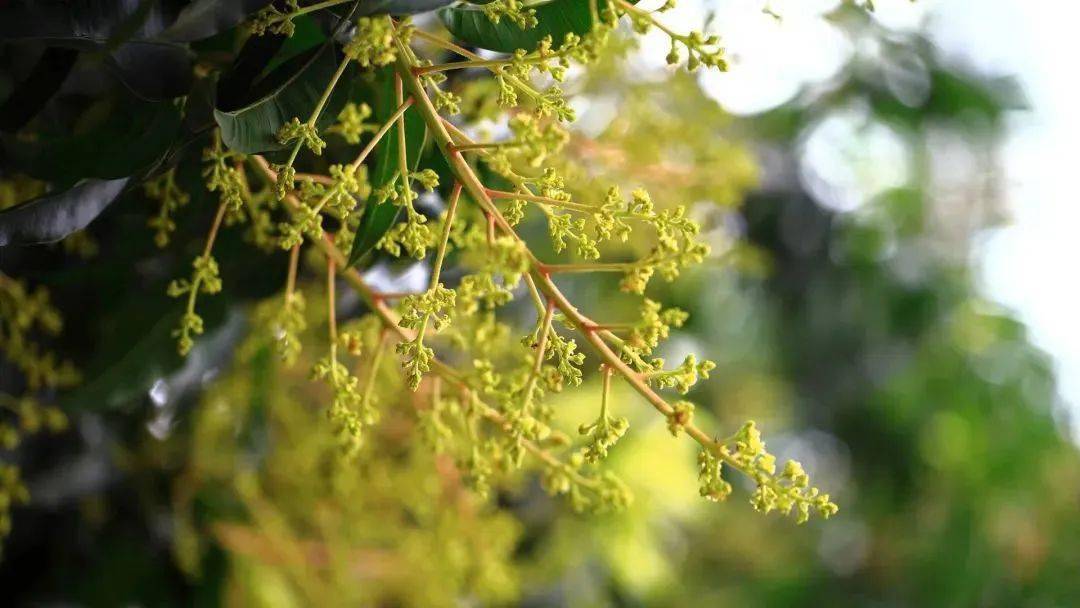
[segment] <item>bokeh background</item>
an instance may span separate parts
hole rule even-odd
[[[384,605],[663,606],[1069,606],[1080,604],[1080,464],[1076,415],[1080,410],[1080,293],[1071,281],[1076,207],[1071,199],[1080,94],[1071,58],[1080,57],[1075,8],[1047,0],[879,0],[872,16],[830,0],[775,0],[763,14],[758,1],[683,1],[668,17],[673,25],[696,26],[708,18],[727,41],[733,62],[730,73],[673,77],[662,65],[666,42],[649,36],[628,64],[580,81],[578,133],[572,152],[584,160],[623,149],[617,164],[655,190],[691,198],[721,259],[662,292],[664,301],[690,311],[693,320],[666,347],[669,360],[691,351],[718,361],[717,372],[691,395],[710,427],[729,428],[755,418],[779,458],[797,458],[842,507],[835,519],[799,526],[752,512],[742,486],[725,505],[698,500],[692,445],[671,440],[661,420],[626,389],[615,394],[632,430],[612,453],[611,464],[634,489],[637,501],[626,514],[578,517],[525,476],[500,494],[498,514],[446,520],[423,506],[431,461],[406,451],[391,468],[366,471],[363,484],[351,472],[321,470],[318,415],[295,406],[305,373],[271,373],[266,354],[244,337],[251,301],[268,295],[279,277],[242,282],[235,296],[216,299],[207,338],[186,362],[171,359],[168,310],[160,285],[186,258],[158,260],[150,272],[98,264],[101,282],[144,287],[138,304],[122,289],[82,300],[98,325],[71,339],[92,357],[87,386],[65,397],[74,425],[65,437],[39,440],[19,453],[34,501],[19,510],[0,565],[0,590],[17,605],[354,605],[356,590],[375,578],[399,581]],[[579,307],[633,310],[607,294],[614,286],[583,279],[566,285]],[[107,213],[89,232],[101,240],[145,223],[145,215],[128,208]],[[555,403],[569,430],[592,417],[593,398],[572,393]],[[425,282],[424,268],[377,265],[368,276],[399,287]],[[674,133],[687,136],[692,173],[680,172],[679,153],[649,144]],[[108,259],[141,259],[153,252],[149,237],[100,252]],[[649,104],[657,87],[665,97],[651,121],[623,121],[630,103]],[[70,271],[38,274],[50,287],[89,298]],[[392,517],[398,500],[409,501],[415,522]],[[239,262],[223,270],[224,277],[256,276]],[[462,555],[484,554],[464,569]],[[715,129],[694,131],[703,116]]]

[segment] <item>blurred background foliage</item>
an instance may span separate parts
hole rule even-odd
[[[687,74],[643,82],[630,65],[612,62],[574,81],[585,107],[564,168],[605,181],[640,181],[660,200],[694,201],[720,259],[671,286],[654,287],[653,297],[692,313],[667,347],[669,360],[694,350],[719,362],[712,378],[691,395],[711,427],[732,428],[756,418],[779,458],[798,458],[842,507],[838,518],[798,527],[750,510],[743,487],[721,506],[697,499],[691,445],[671,439],[660,420],[628,390],[616,390],[614,405],[632,429],[610,456],[613,468],[634,488],[636,503],[621,515],[583,517],[547,496],[529,475],[512,481],[489,508],[463,488],[452,465],[424,448],[416,411],[423,398],[387,391],[398,402],[364,451],[380,456],[344,462],[329,437],[318,387],[306,383],[306,364],[284,369],[263,337],[245,331],[285,272],[226,231],[220,245],[228,291],[207,301],[209,333],[185,362],[177,359],[169,333],[178,311],[163,286],[190,259],[213,207],[197,188],[177,217],[179,246],[161,253],[144,226],[153,206],[135,197],[108,210],[87,232],[97,256],[82,262],[63,261],[62,248],[4,252],[4,271],[47,285],[68,322],[62,342],[89,380],[62,397],[73,424],[63,435],[30,440],[16,453],[34,500],[16,511],[0,570],[8,605],[311,605],[736,606],[1065,606],[1080,603],[1080,464],[1057,399],[1051,365],[1014,318],[976,293],[969,265],[972,238],[1003,215],[994,166],[1005,114],[1023,99],[1008,82],[988,80],[949,63],[921,36],[885,31],[861,13],[843,8],[829,17],[860,49],[840,74],[775,110],[750,118],[728,118]],[[612,283],[592,277],[566,281],[567,291],[582,309],[634,314]],[[554,402],[569,434],[596,406],[586,390]],[[377,264],[373,273],[408,281],[408,269]],[[318,293],[308,293],[309,310],[322,311]]]

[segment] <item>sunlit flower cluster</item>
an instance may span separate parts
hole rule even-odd
[[[611,382],[625,380],[665,417],[670,434],[701,442],[701,495],[719,501],[732,491],[720,472],[724,462],[757,482],[752,504],[760,510],[831,515],[836,506],[812,487],[797,464],[778,473],[751,422],[730,443],[712,440],[694,424],[695,403],[684,399],[670,402],[656,391],[689,394],[716,366],[692,354],[671,368],[654,352],[689,315],[642,297],[639,320],[608,325],[593,321],[568,301],[556,282],[562,274],[615,273],[624,293],[643,295],[655,276],[670,282],[711,255],[698,223],[683,204],[657,203],[644,188],[609,183],[597,200],[560,158],[572,138],[566,126],[576,116],[561,86],[572,64],[595,62],[624,19],[638,33],[657,27],[671,37],[670,63],[725,69],[724,53],[716,36],[669,31],[652,13],[622,0],[599,3],[592,31],[555,40],[544,36],[533,50],[523,49],[499,58],[485,58],[413,26],[408,20],[363,16],[350,31],[342,62],[313,112],[287,121],[275,135],[285,150],[274,160],[226,151],[218,138],[205,153],[207,188],[220,194],[220,208],[203,255],[195,259],[193,276],[170,285],[170,295],[188,295],[189,306],[177,331],[181,352],[188,352],[203,323],[193,308],[197,293],[213,294],[222,287],[211,249],[223,213],[242,222],[241,208],[251,207],[249,227],[257,242],[272,241],[292,253],[285,295],[265,305],[261,313],[286,361],[297,361],[306,324],[303,295],[295,286],[301,249],[318,250],[326,267],[329,354],[318,361],[312,374],[332,395],[327,411],[348,456],[360,455],[365,429],[377,424],[393,387],[415,391],[417,425],[426,446],[451,457],[467,484],[485,498],[510,473],[533,460],[549,493],[567,496],[576,510],[602,511],[623,508],[631,501],[627,487],[600,466],[629,428],[628,418],[611,412]],[[365,236],[376,209],[389,209],[396,215],[366,247],[386,257],[421,260],[432,273],[426,290],[403,293],[382,293],[350,267],[350,245]],[[586,343],[599,358],[603,384],[599,416],[579,427],[580,445],[557,429],[550,395],[582,384],[587,356],[578,346]],[[332,126],[320,127],[325,102],[348,69],[390,79],[393,107],[377,112],[365,103],[347,102]],[[468,135],[467,105],[502,108],[507,139],[483,142]],[[337,328],[336,292],[344,281],[367,305],[362,331]],[[527,29],[538,25],[534,8],[523,3],[499,0],[481,9],[495,22],[508,21]],[[291,17],[304,10],[292,5],[287,12],[264,9],[251,28],[256,34],[292,32]],[[422,118],[432,149],[418,167],[407,136],[406,112]],[[326,151],[328,134],[363,149],[350,164],[315,162]],[[439,64],[412,48],[414,40],[455,52],[466,60]],[[503,310],[532,304],[536,321],[523,333]],[[473,67],[491,75],[464,89],[446,74]],[[155,186],[165,217],[181,203],[167,181]],[[541,247],[520,231],[538,222],[546,224],[548,243]],[[420,194],[445,206],[440,214],[432,214]],[[366,162],[373,150],[381,150],[375,175]],[[389,384],[384,368],[396,358],[397,373]],[[542,261],[536,251],[551,250],[558,260]],[[299,173],[310,159],[317,172]]]

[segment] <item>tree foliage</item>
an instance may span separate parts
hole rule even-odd
[[[752,276],[783,248],[765,235],[775,200],[754,201],[746,240],[723,227],[758,178],[751,156],[725,114],[697,87],[695,71],[728,69],[720,39],[708,33],[672,31],[656,11],[622,0],[553,0],[547,3],[330,0],[306,5],[290,2],[92,3],[68,14],[49,3],[15,2],[0,30],[4,61],[16,78],[4,106],[0,240],[7,255],[0,285],[3,397],[14,422],[0,428],[5,449],[41,428],[63,433],[73,415],[121,429],[124,458],[153,486],[165,470],[172,518],[169,551],[195,602],[266,605],[455,604],[463,598],[503,604],[529,593],[523,572],[573,561],[560,539],[591,537],[607,520],[661,513],[655,493],[687,478],[707,506],[734,519],[737,507],[708,505],[737,495],[762,513],[779,512],[800,524],[839,510],[798,461],[767,449],[768,409],[715,407],[715,393],[750,375],[703,343],[701,356],[670,339],[706,328],[715,312],[686,296],[716,277]],[[928,116],[957,114],[955,96],[980,90],[941,70],[925,112],[907,111],[874,87],[840,87],[833,98],[764,117],[751,135],[790,142],[797,134],[775,126],[806,123],[810,111],[868,88],[873,109],[915,123]],[[639,36],[657,31],[671,43],[664,82],[637,82],[627,61]],[[569,516],[536,547],[527,509],[540,489],[587,517]],[[599,93],[615,98],[619,112],[598,131],[573,128],[582,105]],[[927,336],[947,320],[928,315],[910,321],[929,362],[966,367]],[[130,588],[86,591],[96,604],[136,597],[159,603],[136,575]],[[15,465],[5,465],[1,482],[5,505],[29,498]],[[627,465],[637,455],[674,465],[658,481]],[[792,297],[781,274],[766,287],[782,302]],[[799,384],[808,357],[784,361]],[[835,430],[843,427],[848,400],[836,397]],[[835,275],[875,267],[852,257]],[[147,394],[154,407],[149,421],[139,409]],[[610,558],[614,580],[629,561]],[[813,337],[781,343],[794,353]],[[863,236],[856,225],[835,239]],[[951,298],[959,314],[969,299]]]

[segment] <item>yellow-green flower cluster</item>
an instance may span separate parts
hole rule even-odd
[[[67,417],[59,408],[46,405],[34,398],[25,396],[17,398],[0,393],[0,405],[17,419],[17,423],[0,422],[0,449],[9,450],[15,449],[19,444],[23,435],[35,434],[45,430],[56,433],[66,430],[68,423]]]
[[[250,194],[242,157],[225,152],[218,138],[206,154],[209,189],[221,193],[223,209],[240,210],[244,204],[263,226],[276,208],[270,189],[290,212],[289,220],[278,225],[278,243],[298,255],[305,242],[315,245],[332,262],[327,282],[330,355],[316,364],[313,373],[333,392],[328,414],[349,454],[358,453],[362,432],[379,418],[373,399],[382,351],[393,346],[401,366],[390,387],[409,386],[423,443],[455,464],[462,480],[483,497],[531,455],[539,464],[543,486],[552,494],[566,494],[575,510],[601,511],[626,507],[631,495],[619,480],[596,468],[630,426],[626,418],[608,412],[610,375],[621,375],[663,413],[672,435],[684,434],[708,446],[700,458],[701,494],[716,501],[728,496],[732,487],[721,476],[722,463],[749,475],[758,485],[752,501],[762,511],[832,514],[835,506],[811,487],[796,464],[779,473],[751,424],[729,443],[711,445],[693,422],[695,406],[688,401],[668,402],[653,389],[687,393],[716,366],[691,354],[671,370],[653,352],[688,315],[643,298],[640,320],[630,323],[591,322],[559,289],[559,273],[618,272],[622,290],[641,295],[654,275],[673,281],[688,266],[700,263],[710,253],[686,207],[657,205],[642,187],[625,196],[611,183],[640,182],[636,176],[600,177],[559,157],[571,139],[560,122],[573,119],[574,112],[559,86],[540,89],[536,75],[562,82],[572,61],[592,61],[623,15],[638,29],[659,27],[671,36],[675,61],[723,68],[723,53],[715,36],[672,34],[643,9],[622,0],[598,3],[599,21],[587,36],[568,35],[557,48],[549,36],[534,50],[491,59],[445,44],[469,60],[437,65],[407,47],[413,33],[440,47],[437,37],[415,31],[407,18],[395,22],[386,16],[359,19],[339,74],[353,61],[363,68],[390,65],[437,145],[428,149],[446,157],[423,168],[413,167],[402,139],[375,141],[362,155],[387,144],[396,170],[371,191],[359,156],[355,166],[313,161],[315,174],[297,174],[294,163],[302,149],[321,156],[327,143],[317,126],[321,103],[306,121],[295,117],[277,132],[279,143],[293,148],[288,162],[268,167],[258,156],[250,159],[268,186],[265,193]],[[391,204],[405,211],[374,245],[390,257],[424,259],[434,250],[429,288],[421,293],[380,292],[358,274],[341,268],[341,248],[360,228],[358,203],[366,198],[373,205]],[[585,356],[563,328],[579,331],[600,355],[605,384],[599,416],[579,428],[583,445],[572,448],[569,436],[553,430],[555,412],[547,395],[582,383]],[[480,110],[454,125],[439,115],[460,111],[463,97],[442,88],[447,71],[478,67],[492,72],[484,87],[465,86],[461,91],[482,91],[483,105],[509,127],[510,137],[502,142],[476,143],[467,134]],[[178,333],[183,351],[203,326],[193,307],[195,295],[221,289],[216,265],[210,255],[213,231],[204,255],[196,259],[194,277],[169,289],[173,295],[189,295],[188,313]],[[303,301],[289,281],[288,295],[268,321],[286,360],[297,360],[304,323]],[[336,332],[335,276],[344,276],[374,311],[364,322],[381,323],[374,341],[369,330]],[[400,133],[405,123],[371,125],[369,106],[350,102],[330,129],[350,145],[359,145],[366,134]],[[546,224],[554,252],[577,260],[543,260],[513,227],[524,221],[530,204]],[[435,168],[455,174],[446,214],[435,220],[420,212],[418,189],[437,190],[440,178]],[[493,16],[527,26],[534,18],[532,7],[516,0],[496,0],[483,8]],[[499,309],[520,298],[536,306],[536,325],[514,342],[513,315]],[[340,347],[367,368],[367,381],[361,379],[336,357]],[[262,29],[291,27],[289,14],[263,12]],[[323,220],[342,226],[334,239],[323,239]],[[490,180],[473,168],[473,154],[497,177]],[[640,226],[655,236],[653,240],[632,238]],[[337,76],[320,98],[330,99]],[[514,109],[499,117],[496,105]],[[255,212],[262,195],[270,201]],[[605,254],[621,261],[600,261]]]
[[[81,376],[70,362],[58,360],[55,354],[44,349],[36,340],[34,334],[38,332],[46,336],[56,336],[62,329],[62,320],[60,314],[52,304],[47,290],[41,286],[31,291],[23,281],[0,274],[0,354],[23,374],[28,390],[35,391],[45,388],[67,388],[77,383]]]
[[[667,427],[672,436],[678,436],[680,432],[685,431],[688,426],[692,423],[695,408],[694,404],[688,401],[680,400],[672,404],[672,410],[667,415]]]
[[[696,240],[701,227],[688,216],[685,206],[678,206],[672,209],[657,212],[647,192],[640,189],[634,191],[624,210],[613,217],[596,222],[599,227],[604,222],[618,231],[620,217],[631,217],[645,222],[653,226],[657,234],[657,243],[647,256],[631,265],[619,286],[626,292],[642,294],[651,278],[657,272],[669,282],[677,278],[684,268],[702,263],[710,252],[709,246]]]
[[[584,424],[579,427],[579,433],[590,439],[584,451],[585,460],[591,463],[596,463],[607,457],[608,451],[625,433],[629,427],[628,419],[620,416],[614,417],[610,416],[604,411],[597,420],[589,424]]]
[[[452,446],[455,433],[450,421],[461,416],[461,412],[458,400],[454,399],[445,399],[438,395],[432,397],[430,407],[418,410],[417,415],[420,434],[425,444],[434,452],[438,454],[446,453]]]
[[[434,245],[437,234],[428,223],[428,219],[414,208],[413,203],[418,196],[408,183],[413,179],[426,189],[434,189],[438,184],[438,176],[433,170],[426,169],[421,171],[408,173],[408,180],[401,180],[396,176],[388,183],[374,192],[376,202],[381,203],[391,201],[405,209],[406,215],[405,221],[397,223],[382,236],[376,247],[398,258],[404,252],[417,259],[423,259],[427,254],[427,250]]]
[[[377,422],[380,413],[365,396],[360,387],[360,381],[349,372],[348,368],[332,355],[318,361],[312,371],[313,378],[325,382],[332,394],[331,406],[327,411],[327,416],[337,431],[342,447],[347,455],[355,455],[361,446],[364,428]]]
[[[521,0],[494,0],[480,6],[485,14],[493,23],[498,24],[504,18],[514,23],[521,29],[530,29],[536,27],[538,22],[535,13],[535,9],[529,8],[527,4]]]
[[[311,193],[304,196],[318,197],[323,208],[340,218],[346,218],[352,210],[356,207],[358,198],[366,198],[369,189],[367,183],[366,174],[363,169],[350,165],[333,164],[329,167],[328,171],[333,183],[328,186],[309,181]]]
[[[22,376],[28,393],[20,397],[0,392],[0,450],[16,449],[23,437],[44,430],[56,433],[67,429],[68,420],[62,411],[39,400],[34,394],[42,390],[54,390],[68,388],[80,381],[79,373],[70,362],[58,360],[55,354],[44,349],[37,340],[40,336],[56,336],[62,328],[61,316],[51,303],[48,292],[40,287],[32,291],[21,281],[0,273],[0,358],[14,367]],[[7,535],[11,528],[10,510],[13,505],[24,503],[29,499],[29,493],[21,481],[18,466],[0,463],[0,540]]]
[[[272,3],[258,11],[248,22],[248,29],[253,35],[260,36],[268,33],[288,36],[292,36],[295,31],[295,25],[293,21],[296,12],[300,10],[298,0],[286,0],[287,13],[280,10]]]
[[[758,484],[751,498],[751,504],[759,511],[766,513],[775,510],[785,515],[794,513],[797,523],[805,523],[813,512],[826,519],[838,511],[837,505],[831,501],[829,495],[821,493],[818,488],[810,486],[808,476],[797,461],[789,460],[779,474],[776,473],[776,458],[768,452],[754,421],[748,421],[731,440],[718,448],[723,459],[751,477]],[[715,470],[719,477],[719,465]]]
[[[527,252],[520,241],[507,236],[496,237],[488,243],[482,230],[474,229],[467,232],[457,243],[463,248],[462,264],[477,271],[463,277],[457,289],[459,306],[463,315],[471,315],[481,308],[490,310],[509,303],[513,296],[512,290],[520,283],[522,275],[528,270]]]
[[[377,131],[378,126],[367,123],[367,119],[372,116],[372,109],[365,103],[357,104],[353,102],[347,102],[337,117],[337,123],[329,128],[329,132],[338,134],[348,143],[352,145],[359,144],[361,137],[366,133]]]
[[[276,135],[276,138],[280,144],[285,145],[296,142],[296,145],[303,146],[309,149],[314,155],[320,155],[327,144],[319,135],[318,131],[315,125],[308,122],[302,122],[294,116],[290,121],[281,126]]]
[[[358,199],[366,197],[370,190],[364,169],[350,165],[332,164],[328,169],[329,184],[322,183],[309,179],[301,180],[299,189],[291,191],[298,204],[292,208],[289,221],[278,223],[278,244],[283,249],[291,249],[303,243],[305,237],[312,239],[323,238],[322,213],[326,212],[343,221],[348,219],[352,211],[356,208]]]
[[[167,294],[171,297],[188,296],[188,305],[181,317],[178,326],[173,332],[172,336],[178,339],[178,350],[181,355],[187,355],[194,345],[194,337],[202,334],[204,330],[203,318],[195,311],[195,303],[198,293],[212,295],[221,292],[222,285],[216,260],[211,255],[207,254],[194,258],[193,263],[193,272],[190,279],[176,279],[170,282],[167,288]]]
[[[554,359],[556,366],[544,366],[546,387],[553,392],[559,392],[565,385],[578,386],[582,383],[582,374],[581,367],[585,360],[585,354],[577,351],[577,344],[574,339],[561,336],[552,328],[549,334],[547,351],[549,359]]]
[[[576,118],[576,113],[567,101],[561,88],[554,85],[543,91],[537,91],[517,76],[515,72],[520,73],[523,69],[531,71],[534,64],[519,61],[516,70],[513,65],[496,68],[495,75],[495,80],[498,87],[498,104],[505,108],[513,108],[518,106],[519,102],[518,92],[523,89],[528,95],[529,100],[537,115],[541,117],[552,116],[563,122],[573,122]]]
[[[412,340],[400,342],[397,347],[397,351],[402,357],[402,366],[405,371],[407,384],[414,390],[418,388],[423,374],[429,371],[434,354],[432,349],[424,345],[423,340],[428,326],[437,333],[449,324],[451,311],[455,303],[455,291],[440,284],[424,293],[405,297],[400,304],[401,316],[398,324],[402,327],[417,330],[417,336]]]
[[[517,113],[510,120],[508,126],[514,137],[513,141],[514,145],[508,150],[521,156],[525,163],[531,167],[540,167],[549,157],[560,153],[569,140],[569,133],[555,121],[544,121],[540,118],[528,113]]]
[[[163,248],[168,245],[170,234],[177,229],[171,215],[189,202],[190,196],[176,185],[175,174],[175,169],[171,169],[152,179],[147,181],[143,185],[145,196],[159,203],[159,212],[148,221],[147,225],[155,230],[154,241],[159,248]]]
[[[399,326],[412,329],[420,329],[421,325],[430,325],[436,333],[450,323],[450,311],[454,308],[456,292],[440,284],[421,294],[408,296],[402,299],[400,306],[401,316]]]
[[[699,475],[699,492],[702,497],[714,502],[724,501],[730,494],[732,490],[731,484],[722,478],[722,460],[712,453],[710,449],[706,448],[699,452],[698,459]]]
[[[220,201],[231,213],[238,213],[243,206],[244,196],[244,179],[241,171],[233,163],[242,161],[244,156],[228,150],[224,146],[216,132],[212,146],[203,151],[203,159],[209,165],[202,171],[208,191],[219,193]]]
[[[681,394],[685,394],[701,379],[707,379],[710,371],[715,368],[715,363],[709,360],[698,362],[695,355],[689,354],[684,359],[683,363],[671,370],[653,372],[648,377],[650,383],[661,388],[674,388]]]
[[[580,473],[586,459],[582,453],[575,453],[567,463],[548,463],[542,473],[541,480],[542,486],[553,495],[568,494],[572,508],[578,513],[603,513],[623,510],[632,503],[633,497],[628,487],[617,477],[606,471],[597,476],[585,477]]]
[[[622,353],[625,361],[642,372],[653,372],[663,368],[664,360],[657,358],[650,361],[645,360],[661,342],[669,337],[671,329],[682,327],[689,317],[688,313],[678,308],[663,308],[661,304],[645,297],[642,302],[639,320],[631,326],[628,336],[622,343]]]
[[[369,68],[387,65],[393,62],[397,55],[394,43],[395,31],[389,19],[385,17],[364,17],[357,20],[355,34],[344,47],[344,52],[347,57],[363,68]],[[407,36],[401,33],[397,34],[404,37],[407,44]]]
[[[681,64],[685,53],[685,65],[688,70],[693,71],[703,66],[724,71],[728,70],[725,51],[718,36],[704,34],[698,31],[692,31],[686,34],[678,34],[659,23],[651,13],[625,2],[620,2],[623,6],[625,15],[630,19],[631,25],[635,32],[643,34],[655,27],[666,33],[670,40],[670,50],[665,59],[669,65]],[[669,0],[656,12],[665,12],[675,7],[675,0]]]

